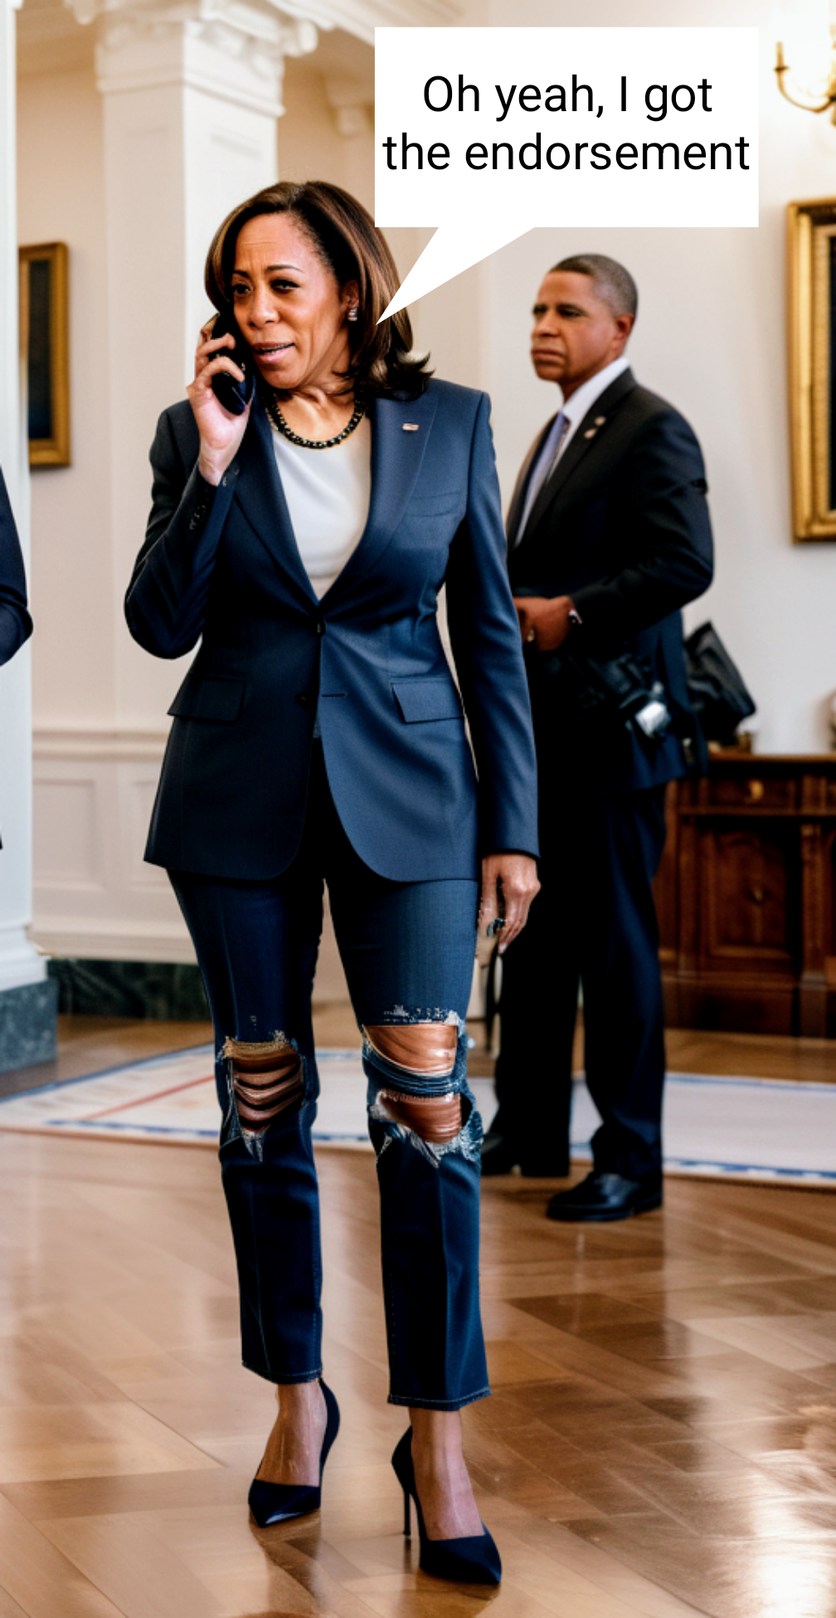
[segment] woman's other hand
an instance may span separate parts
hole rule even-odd
[[[530,906],[540,888],[535,860],[531,856],[518,853],[497,853],[485,857],[482,862],[482,879],[478,926],[480,934],[498,931],[496,923],[501,923],[501,939],[498,950],[501,955],[522,930],[526,923]]]
[[[235,347],[233,336],[229,333],[216,339],[211,336],[213,324],[210,320],[202,327],[195,357],[195,377],[187,390],[200,434],[199,471],[207,482],[217,486],[238,451],[249,417],[249,405],[242,415],[233,415],[224,409],[212,388],[212,377],[224,370],[240,381],[243,374],[228,352]]]

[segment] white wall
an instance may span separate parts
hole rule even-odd
[[[281,180],[328,180],[352,192],[367,208],[373,208],[373,150],[372,146],[373,50],[352,42],[357,100],[351,110],[349,85],[342,85],[345,120],[341,121],[333,96],[329,99],[328,80],[319,67],[318,55],[286,61],[283,94],[284,115],[279,123],[279,168]]]
[[[119,628],[114,618],[110,538],[104,527],[109,501],[107,426],[109,406],[106,336],[107,287],[104,224],[104,185],[100,102],[91,67],[65,73],[22,77],[18,90],[19,230],[22,244],[59,240],[68,244],[70,259],[70,346],[72,467],[34,470],[31,488],[32,563],[31,592],[38,633],[33,642],[35,726],[112,722],[114,715],[114,641]],[[125,308],[125,319],[141,319],[139,312]]]

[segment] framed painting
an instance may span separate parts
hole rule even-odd
[[[68,336],[68,250],[63,242],[20,248],[20,295],[21,329],[28,384],[28,430],[30,467],[70,465],[69,367]]]
[[[836,540],[836,198],[791,203],[788,210],[788,247],[789,344],[793,506],[793,535],[795,542]]]

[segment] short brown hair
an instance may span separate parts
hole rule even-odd
[[[412,327],[405,309],[378,326],[381,316],[401,282],[388,244],[365,208],[352,195],[335,185],[321,181],[294,182],[283,181],[267,187],[234,208],[220,225],[208,250],[204,282],[209,299],[219,311],[230,304],[229,286],[238,236],[245,223],[258,216],[285,212],[294,217],[341,286],[355,280],[359,291],[357,320],[348,325],[351,358],[348,376],[366,394],[404,392],[413,396],[423,391],[428,382],[427,357],[412,354]]]

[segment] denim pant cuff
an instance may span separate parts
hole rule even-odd
[[[322,1368],[308,1372],[291,1373],[271,1370],[242,1359],[243,1368],[274,1384],[300,1384],[320,1380],[322,1376]]]
[[[457,1398],[448,1400],[440,1399],[423,1398],[412,1396],[402,1396],[393,1392],[388,1394],[388,1403],[395,1405],[426,1409],[435,1409],[445,1411],[453,1411],[461,1409],[470,1404],[491,1396],[491,1389],[487,1385],[478,1391],[468,1394],[464,1394]]]

